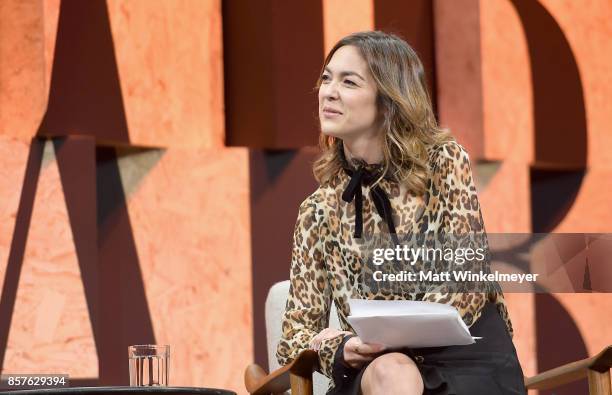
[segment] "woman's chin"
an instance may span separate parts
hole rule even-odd
[[[346,137],[348,133],[344,130],[339,128],[321,128],[321,131],[324,135],[337,138],[341,138]]]

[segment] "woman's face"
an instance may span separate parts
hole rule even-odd
[[[376,85],[368,69],[367,63],[355,46],[348,45],[338,48],[323,72],[319,89],[319,116],[322,133],[345,140],[350,140],[364,136],[372,137],[378,132],[377,109],[377,90]]]

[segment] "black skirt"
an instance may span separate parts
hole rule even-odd
[[[416,364],[421,374],[424,385],[424,395],[502,395],[526,394],[523,373],[519,363],[516,351],[503,320],[494,304],[487,303],[480,317],[470,328],[471,335],[484,337],[472,345],[407,349],[398,351],[410,357]],[[328,395],[361,394],[361,379],[367,365],[358,370],[346,367],[340,361],[344,359],[342,350],[347,336],[339,349],[334,366],[334,388],[328,391]]]

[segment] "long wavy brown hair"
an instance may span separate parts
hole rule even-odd
[[[382,115],[383,155],[383,170],[376,184],[386,175],[405,185],[407,189],[419,195],[425,192],[429,175],[427,146],[454,140],[449,131],[439,127],[436,121],[427,87],[423,66],[415,51],[401,37],[379,31],[366,31],[351,34],[338,41],[326,57],[316,85],[315,90],[319,89],[324,70],[337,50],[342,46],[349,45],[356,46],[367,63],[378,90],[378,111]],[[318,140],[322,153],[314,163],[313,170],[316,179],[322,186],[342,170],[344,153],[341,139],[321,133]]]

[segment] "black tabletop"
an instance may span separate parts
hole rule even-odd
[[[20,390],[0,391],[0,394],[39,395],[98,395],[111,394],[115,395],[124,394],[163,394],[168,395],[172,394],[183,395],[237,395],[233,391],[211,388],[189,387],[142,387],[120,386],[110,386],[106,387],[79,387],[57,388],[29,390]]]

